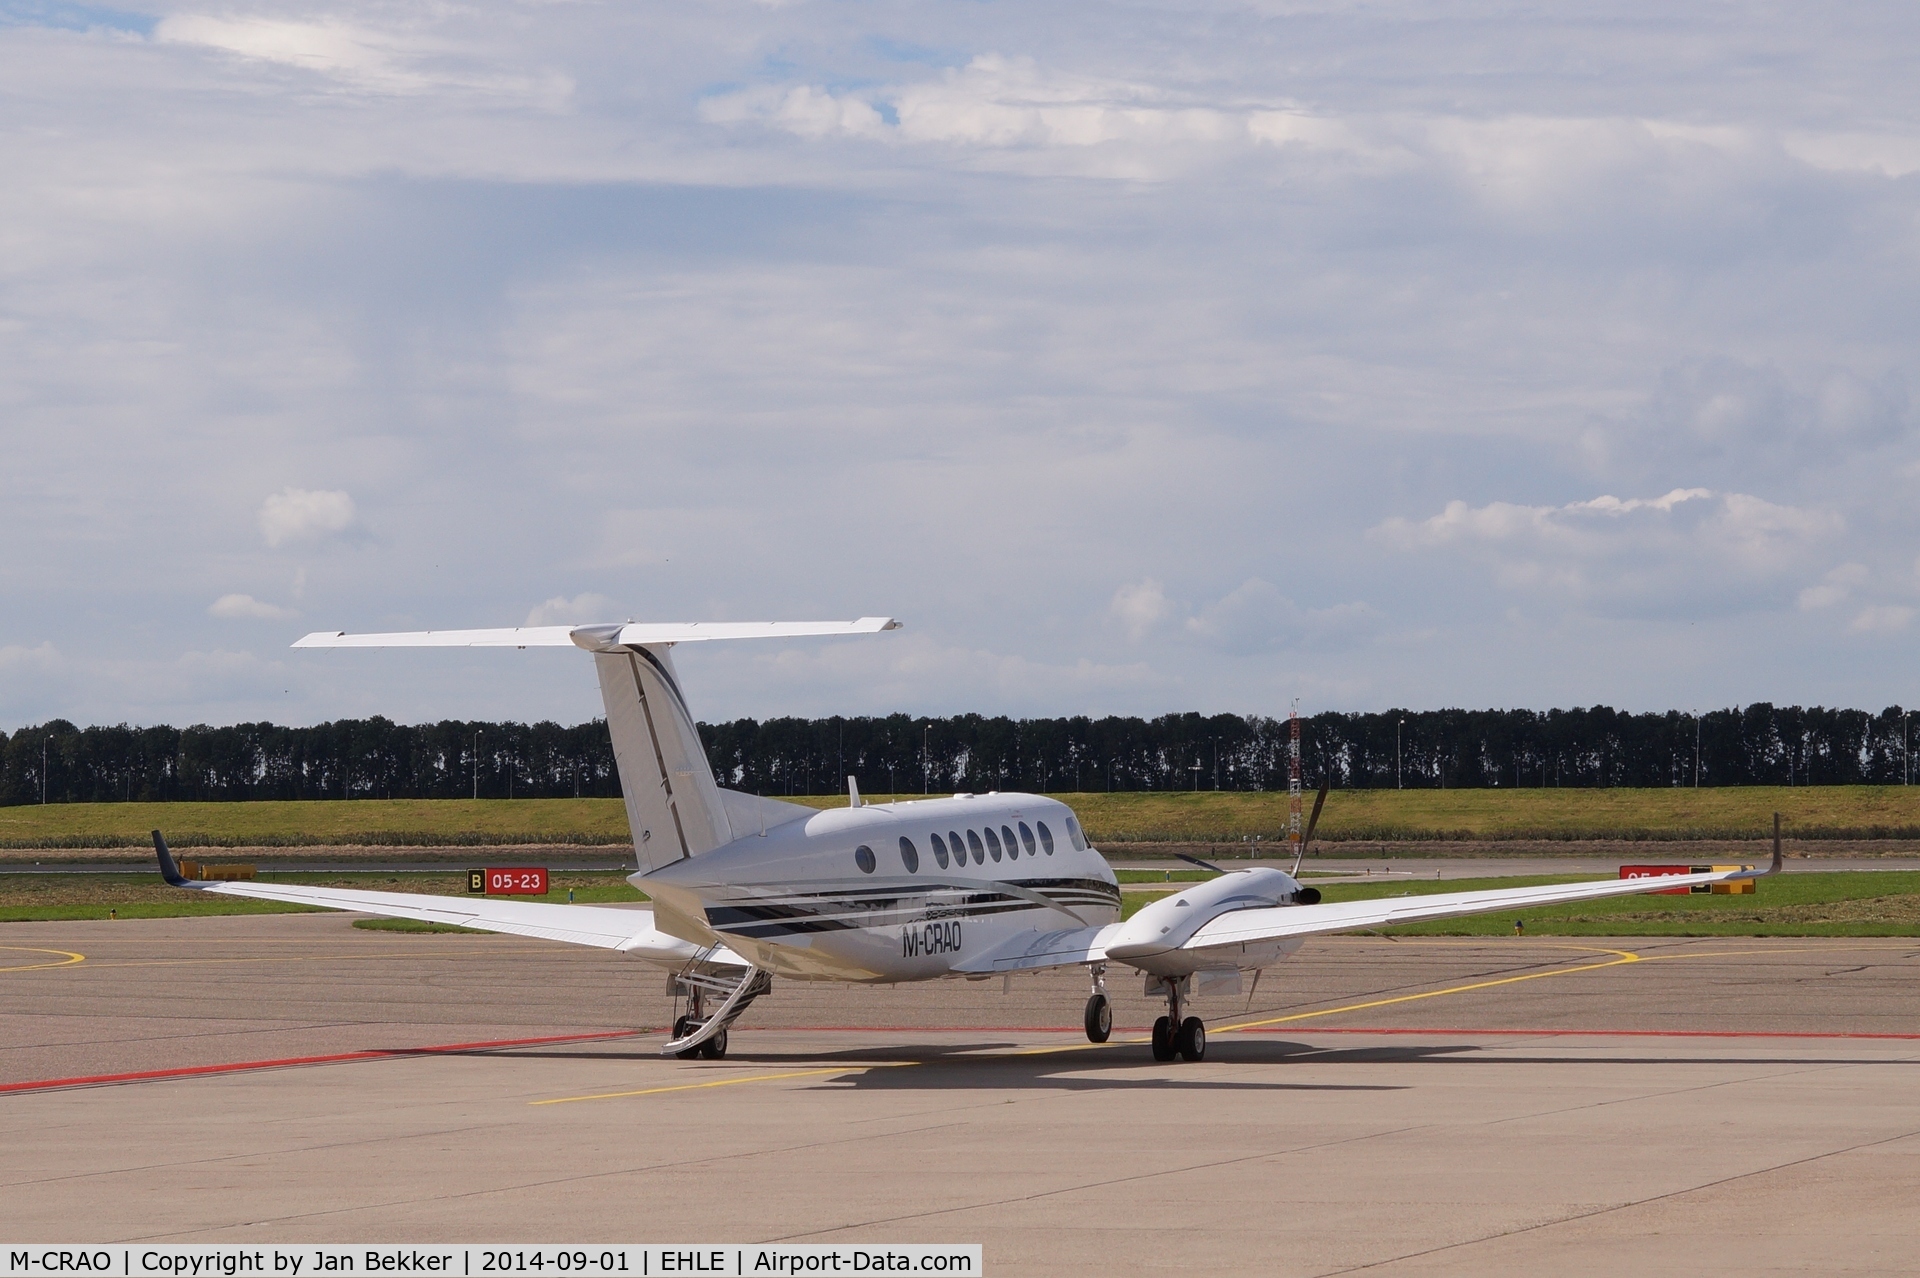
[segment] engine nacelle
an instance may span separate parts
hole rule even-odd
[[[1168,974],[1184,965],[1172,954],[1208,922],[1232,911],[1303,903],[1302,894],[1311,893],[1317,901],[1318,889],[1304,888],[1287,873],[1264,867],[1231,872],[1172,894],[1141,909],[1123,925],[1120,932],[1106,948],[1107,957],[1154,972]],[[1186,971],[1196,970],[1201,964],[1197,957]]]

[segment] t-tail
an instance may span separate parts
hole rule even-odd
[[[809,814],[810,809],[720,788],[713,774],[669,655],[677,643],[730,639],[852,635],[899,629],[899,621],[871,616],[850,622],[744,623],[643,623],[377,634],[315,632],[297,642],[294,647],[578,647],[593,654],[639,868],[646,873]]]

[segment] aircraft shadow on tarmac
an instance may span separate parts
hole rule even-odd
[[[1337,1083],[1209,1077],[1211,1068],[1226,1065],[1302,1065],[1350,1067],[1374,1065],[1733,1066],[1920,1064],[1913,1061],[1768,1056],[1594,1055],[1575,1053],[1486,1054],[1483,1043],[1380,1045],[1328,1050],[1297,1041],[1219,1037],[1209,1043],[1206,1062],[1159,1064],[1147,1057],[1144,1043],[1122,1043],[1036,1051],[1014,1042],[890,1046],[827,1051],[733,1051],[721,1062],[686,1061],[688,1083],[736,1069],[804,1070],[836,1066],[912,1066],[917,1068],[873,1068],[839,1077],[823,1077],[804,1086],[828,1090],[974,1090],[985,1088],[1079,1090],[1110,1089],[1260,1091],[1403,1091],[1413,1084]],[[635,1050],[523,1049],[450,1054],[555,1060],[659,1062],[656,1046]]]

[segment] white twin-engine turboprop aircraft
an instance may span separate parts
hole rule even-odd
[[[865,618],[849,623],[625,624],[383,634],[314,633],[293,645],[301,648],[578,646],[594,655],[639,867],[629,880],[652,899],[651,910],[229,882],[195,882],[182,877],[158,830],[153,833],[162,874],[175,887],[435,922],[609,949],[666,968],[686,1007],[663,1051],[680,1057],[725,1055],[728,1027],[779,977],[792,980],[893,983],[949,978],[979,979],[1071,965],[1089,968],[1092,990],[1084,1011],[1087,1037],[1104,1043],[1112,1028],[1105,973],[1116,962],[1144,973],[1148,993],[1167,1000],[1151,1036],[1154,1059],[1199,1061],[1206,1054],[1205,1024],[1188,1009],[1194,998],[1239,993],[1242,978],[1287,957],[1310,935],[1755,877],[1781,867],[1778,829],[1770,868],[1323,904],[1318,891],[1271,867],[1233,870],[1149,904],[1123,923],[1117,878],[1063,802],[1036,794],[998,793],[864,805],[850,781],[850,807],[824,811],[718,787],[669,657],[674,644],[720,639],[846,635],[897,629],[892,619]]]

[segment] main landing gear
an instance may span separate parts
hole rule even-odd
[[[690,989],[687,1014],[681,1016],[674,1022],[672,1038],[678,1040],[688,1036],[706,1020],[702,991],[696,986]],[[706,1059],[722,1059],[727,1053],[727,1031],[723,1028],[715,1035],[696,1045],[674,1053],[679,1059],[691,1059],[697,1056]]]
[[[1168,1014],[1157,1019],[1152,1031],[1152,1051],[1155,1061],[1172,1061],[1176,1055],[1186,1062],[1197,1062],[1204,1059],[1206,1051],[1206,1033],[1203,1021],[1195,1015],[1182,1018],[1182,987],[1184,980],[1180,978],[1161,978],[1161,985],[1167,997]]]

